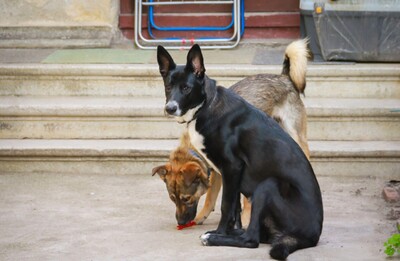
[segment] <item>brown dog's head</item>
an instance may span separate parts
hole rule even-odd
[[[186,161],[181,164],[172,162],[153,168],[152,175],[158,174],[165,183],[171,200],[176,204],[176,217],[178,225],[184,225],[193,220],[196,215],[198,202],[201,196],[206,193],[209,186],[209,181],[207,171],[198,161]]]

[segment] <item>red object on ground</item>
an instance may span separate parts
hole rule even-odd
[[[182,229],[196,225],[196,222],[195,221],[191,221],[186,224],[182,225],[177,225],[177,229],[179,230],[183,230]]]

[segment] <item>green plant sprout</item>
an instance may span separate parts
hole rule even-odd
[[[397,253],[398,254],[400,254],[400,235],[399,233],[395,233],[397,234],[393,234],[384,244],[385,248],[385,254],[389,256],[392,256]]]

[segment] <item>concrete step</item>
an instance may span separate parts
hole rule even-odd
[[[41,96],[108,96],[163,97],[164,93],[162,80],[159,74],[157,65],[129,64],[0,64],[0,96],[22,96],[26,95]],[[312,64],[308,67],[306,97],[369,98],[400,98],[400,64]],[[282,66],[270,65],[237,65],[209,64],[206,71],[210,77],[216,79],[220,85],[228,87],[247,76],[262,73],[280,73]]]
[[[306,107],[308,119],[308,125],[307,134],[310,140],[330,140],[347,141],[358,140],[371,141],[400,140],[400,99],[366,99],[318,98],[306,98],[304,101]]]
[[[21,139],[26,138],[35,139],[163,139],[178,138],[183,126],[176,123],[174,119],[166,117],[163,112],[164,98],[105,97],[55,97],[24,97],[0,96],[0,139]],[[310,140],[400,140],[400,99],[349,99],[327,98],[308,98],[304,99],[308,115],[308,136]]]
[[[151,173],[151,169],[155,166],[165,163],[171,150],[177,146],[177,140],[63,140],[29,140],[1,139],[0,144],[0,173],[36,172],[71,173],[136,174]],[[397,177],[400,172],[400,141],[381,142],[377,141],[352,141],[348,142],[342,141],[311,141],[310,145],[312,164],[317,175],[392,177]]]
[[[183,126],[176,123],[174,119],[166,117],[163,112],[164,99],[158,98],[110,97],[14,97],[0,96],[0,138],[6,138],[61,139],[124,139],[128,138],[149,139],[179,138]]]

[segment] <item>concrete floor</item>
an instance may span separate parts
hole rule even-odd
[[[177,231],[174,215],[174,205],[169,199],[163,183],[158,177],[152,177],[149,172],[142,175],[109,175],[37,173],[20,173],[0,174],[0,260],[187,260],[265,260],[269,258],[270,245],[262,245],[257,249],[245,249],[225,247],[206,247],[201,245],[199,237],[203,232],[216,228],[220,215],[219,207],[203,225]],[[319,177],[324,200],[325,218],[323,233],[318,247],[298,251],[289,256],[289,260],[384,260],[383,243],[395,230],[395,222],[386,219],[389,208],[380,195],[385,179],[370,178]]]

